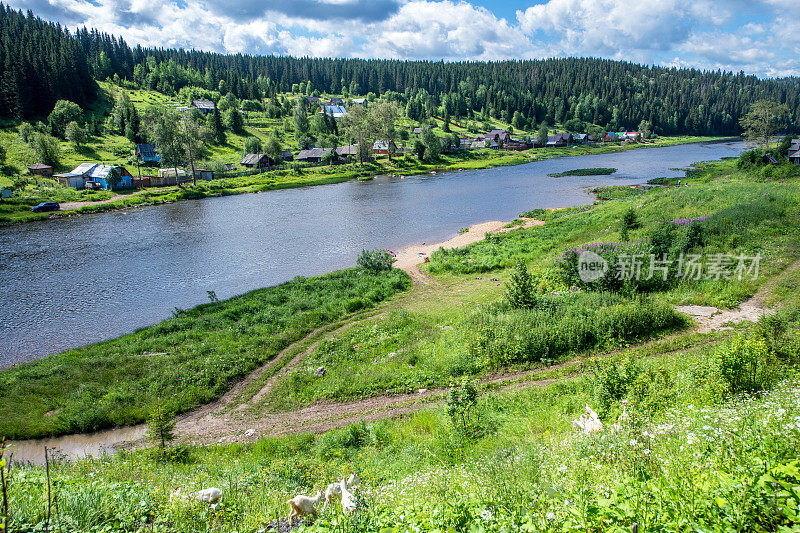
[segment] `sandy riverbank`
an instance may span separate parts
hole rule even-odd
[[[503,233],[521,228],[528,228],[544,224],[544,221],[535,219],[521,218],[524,224],[506,227],[508,223],[499,221],[492,221],[476,224],[468,228],[468,231],[459,234],[446,241],[439,243],[415,245],[408,247],[401,251],[396,253],[396,261],[393,265],[408,272],[417,270],[418,265],[422,264],[432,253],[440,248],[449,249],[463,247],[484,239],[486,233]]]

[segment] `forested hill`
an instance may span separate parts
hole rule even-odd
[[[112,78],[169,94],[207,91],[210,98],[229,92],[242,99],[259,99],[298,89],[299,83],[310,83],[307,93],[319,92],[357,94],[396,92],[412,118],[430,115],[441,105],[452,116],[490,115],[510,122],[517,111],[527,127],[546,121],[551,124],[577,118],[614,129],[635,129],[642,120],[649,120],[657,133],[739,134],[739,119],[756,99],[767,98],[789,106],[793,125],[800,123],[800,88],[796,79],[762,80],[748,74],[643,66],[625,62],[587,58],[486,62],[449,62],[343,59],[322,59],[221,54],[186,50],[130,48],[122,39],[84,28],[72,35],[58,25],[41,21],[31,13],[24,14],[0,5],[0,67],[0,114],[27,117],[48,113],[56,100],[63,97],[84,105],[97,92],[93,79]]]

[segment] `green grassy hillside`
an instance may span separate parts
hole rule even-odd
[[[359,512],[344,516],[336,504],[307,526],[309,531],[597,531],[710,530],[788,531],[797,524],[798,453],[800,449],[797,366],[800,355],[800,236],[795,221],[800,212],[800,183],[796,179],[762,180],[757,169],[737,169],[734,160],[703,165],[684,186],[647,188],[587,207],[536,213],[546,224],[496,235],[460,250],[436,252],[427,266],[432,281],[378,305],[378,315],[346,317],[368,301],[361,296],[331,294],[331,303],[314,304],[309,298],[338,278],[296,281],[309,291],[273,308],[268,300],[302,288],[291,285],[197,308],[150,329],[0,373],[0,392],[8,399],[3,432],[20,435],[49,431],[65,412],[74,420],[151,389],[167,402],[182,402],[191,388],[140,388],[153,379],[123,366],[104,391],[90,386],[90,374],[63,373],[77,363],[114,369],[119,361],[168,358],[154,384],[221,374],[215,385],[201,387],[212,396],[281,347],[318,325],[344,318],[290,355],[301,359],[246,386],[216,420],[237,414],[230,426],[236,440],[261,419],[284,421],[261,429],[258,442],[174,447],[165,461],[154,451],[140,450],[102,459],[50,465],[62,528],[67,531],[258,531],[289,511],[284,501],[298,492],[310,494],[352,469],[360,474]],[[616,245],[590,248],[603,254],[662,246],[670,234],[669,253],[761,255],[759,277],[620,284],[613,292],[571,288],[565,251],[599,242]],[[11,482],[12,527],[25,532],[44,528],[47,496],[41,467],[17,468]],[[731,308],[756,295],[749,306],[777,307],[777,314],[703,333],[670,306],[692,304]],[[297,407],[320,408],[347,400],[321,433],[305,433]],[[226,493],[220,507],[169,499],[175,486],[185,492],[215,485]],[[261,317],[279,317],[290,300],[316,322],[289,320],[279,342]],[[584,435],[572,426],[587,402],[596,410],[606,427],[599,435]],[[377,302],[405,286],[397,273],[368,279]],[[520,259],[531,273],[523,309],[503,294],[520,280]],[[376,412],[371,399],[409,392],[396,407]],[[621,221],[636,215],[625,242],[620,242]],[[320,365],[328,370],[322,378],[309,373]],[[478,397],[472,402],[468,383],[476,384]],[[627,401],[627,418],[614,427]],[[364,294],[363,286],[351,285],[349,291]],[[285,424],[292,434],[278,437]]]

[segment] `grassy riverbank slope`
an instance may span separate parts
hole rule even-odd
[[[228,433],[207,435],[208,439],[239,440],[233,444],[179,447],[168,461],[145,449],[107,458],[50,466],[63,530],[257,531],[289,512],[284,501],[297,493],[311,494],[351,469],[359,472],[361,510],[345,517],[335,504],[308,528],[312,531],[591,531],[677,529],[775,530],[796,524],[797,457],[800,452],[800,386],[795,371],[800,355],[800,230],[794,222],[800,214],[800,182],[795,178],[763,180],[763,169],[737,168],[735,159],[703,165],[684,186],[629,189],[593,206],[536,213],[546,224],[490,236],[463,249],[436,252],[424,269],[427,281],[377,307],[379,314],[351,319],[349,326],[318,335],[294,363],[242,391],[209,420]],[[606,292],[570,277],[569,250],[586,246],[613,260],[625,252],[699,254],[708,262],[723,254],[761,258],[759,276],[728,277],[705,270],[710,279],[679,278],[665,283],[604,280]],[[11,483],[12,526],[24,531],[42,528],[48,506],[42,468],[17,468]],[[110,342],[109,346],[135,357],[154,351],[142,339],[184,318],[193,330],[213,308],[235,332],[265,313],[260,303],[227,314],[236,299],[196,309],[167,323]],[[43,360],[0,373],[0,393],[17,386],[17,403],[65,409],[74,400],[65,394],[59,407],[38,384],[59,371]],[[671,306],[701,305],[732,322],[709,332],[691,327]],[[218,508],[168,497],[176,486],[186,492],[212,486],[226,493]],[[582,435],[571,426],[588,401],[607,427],[601,435]],[[321,416],[327,407],[338,413],[320,433],[308,433],[297,418]],[[520,287],[520,260],[532,276],[523,300],[503,297],[509,287]],[[465,378],[477,384],[479,395],[475,404],[449,392]],[[767,315],[754,325],[728,310],[744,302]],[[216,354],[216,337],[203,335],[188,342]],[[386,394],[408,393],[394,408],[379,407]],[[97,361],[103,352],[91,347],[70,352]],[[622,411],[622,400],[628,401],[627,416],[616,433],[610,428]],[[621,241],[622,221],[631,210],[637,218]],[[178,426],[186,442],[203,439]],[[157,350],[181,351],[183,341]],[[327,369],[322,377],[309,372],[320,365]]]

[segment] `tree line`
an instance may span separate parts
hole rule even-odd
[[[98,92],[94,79],[105,79],[175,95],[188,91],[218,95],[230,94],[243,101],[257,101],[287,92],[363,95],[371,92],[397,101],[411,118],[422,120],[443,108],[446,119],[499,119],[534,132],[543,121],[552,124],[573,120],[601,125],[612,130],[634,129],[644,120],[659,134],[739,134],[742,130],[740,122],[753,102],[766,99],[785,106],[795,127],[800,121],[800,87],[796,79],[762,79],[742,73],[644,66],[622,61],[586,58],[477,62],[412,61],[365,59],[324,59],[213,53],[204,51],[131,47],[119,38],[95,30],[79,29],[74,35],[58,25],[0,5],[0,67],[0,115],[26,117],[47,113],[58,99],[67,99],[85,106]]]

